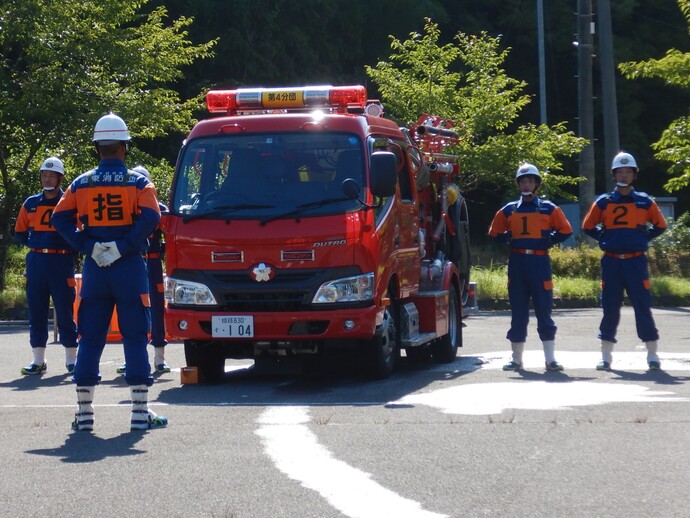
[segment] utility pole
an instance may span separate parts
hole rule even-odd
[[[539,83],[540,115],[540,122],[543,126],[547,124],[546,84],[545,71],[544,17],[543,0],[537,0],[537,18],[538,40]]]
[[[590,143],[580,152],[579,169],[579,175],[587,179],[579,184],[579,204],[582,217],[587,212],[595,197],[595,188],[593,130],[593,82],[592,75],[593,33],[592,10],[591,0],[578,0],[577,25],[578,29],[577,40],[578,64],[578,101],[579,123],[579,136],[588,139]]]
[[[604,171],[608,172],[612,159],[620,149],[617,104],[615,77],[615,68],[613,46],[610,0],[597,0],[597,6],[599,34],[599,49],[602,83],[603,122],[604,144]],[[607,191],[613,190],[614,186],[612,175],[605,174]]]

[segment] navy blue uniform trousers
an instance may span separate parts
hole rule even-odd
[[[651,311],[652,297],[649,285],[648,260],[645,254],[636,257],[621,259],[605,255],[601,258],[602,290],[601,300],[603,311],[603,316],[600,327],[599,339],[616,343],[616,334],[620,319],[620,313],[625,289],[629,297],[634,310],[638,338],[645,342],[658,340],[659,336]]]
[[[512,342],[522,342],[526,341],[531,298],[537,320],[537,329],[541,341],[554,340],[557,328],[551,316],[553,295],[552,286],[552,271],[549,255],[531,255],[515,253],[510,253],[508,268],[508,291],[512,314],[511,325],[506,338]]]
[[[77,347],[77,334],[76,327],[73,317],[73,311],[76,292],[74,280],[74,256],[70,254],[50,254],[31,251],[26,255],[26,274],[27,282],[26,286],[27,304],[29,309],[30,331],[30,344],[32,348],[39,347],[46,347],[49,334],[48,327],[50,300],[52,296],[58,328],[61,344],[66,347]]]

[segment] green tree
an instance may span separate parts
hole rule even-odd
[[[378,86],[380,96],[389,115],[405,126],[416,121],[422,112],[453,121],[461,143],[447,150],[458,155],[462,173],[459,181],[464,190],[468,191],[486,183],[503,188],[514,186],[514,174],[521,160],[532,162],[544,172],[543,191],[548,195],[572,198],[565,187],[578,183],[579,178],[554,173],[562,171],[563,163],[559,157],[571,156],[579,152],[586,142],[565,129],[565,122],[551,126],[530,124],[518,126],[516,120],[520,112],[531,100],[524,92],[526,84],[508,76],[502,66],[509,51],[500,49],[500,40],[485,33],[470,35],[458,32],[453,43],[439,45],[440,31],[437,25],[427,18],[424,34],[412,33],[407,41],[401,41],[391,36],[392,53],[388,61],[381,61],[374,67],[366,66],[367,73]]]
[[[690,131],[690,114],[675,119],[662,133],[660,138],[651,146],[656,152],[655,157],[659,160],[672,163],[667,171],[671,177],[664,186],[670,193],[690,185]],[[618,68],[628,79],[645,78],[653,78],[662,79],[666,84],[686,90],[690,90],[690,53],[684,53],[676,49],[669,49],[663,58],[621,63]],[[690,30],[690,0],[678,0],[679,7],[684,16]]]
[[[194,20],[182,17],[168,24],[166,8],[158,7],[145,14],[140,12],[149,0],[0,0],[0,189],[0,290],[4,289],[7,252],[13,221],[24,198],[38,189],[37,168],[45,156],[56,155],[64,159],[68,172],[66,180],[95,165],[91,142],[93,127],[99,117],[111,110],[122,116],[136,139],[151,139],[175,132],[186,132],[193,123],[193,110],[199,106],[200,97],[182,100],[170,86],[182,77],[181,68],[200,58],[210,56],[214,41],[196,45],[188,41],[186,29]],[[165,187],[172,166],[137,149],[136,142],[129,161],[146,163],[160,187]]]

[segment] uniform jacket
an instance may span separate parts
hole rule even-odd
[[[649,241],[664,232],[666,228],[666,222],[656,202],[646,193],[638,192],[633,189],[630,194],[624,196],[616,190],[602,195],[597,198],[591,207],[583,222],[583,231],[588,235],[597,240],[601,249],[605,251],[617,253],[627,253],[647,250]]]
[[[45,197],[43,191],[27,198],[21,208],[15,226],[15,237],[18,242],[27,247],[38,249],[63,250],[72,250],[71,246],[57,231],[51,222],[51,216],[63,193],[60,188],[59,195],[51,199]]]
[[[572,228],[561,209],[551,202],[546,200],[535,197],[530,201],[526,202],[521,199],[507,204],[497,212],[492,222],[488,235],[499,242],[508,243],[513,247],[522,249],[545,250],[549,248],[554,244],[562,242],[572,235]]]
[[[96,242],[106,242],[115,241],[119,252],[123,256],[145,253],[148,236],[154,231],[160,220],[160,211],[154,186],[143,175],[127,169],[123,161],[115,159],[103,159],[96,169],[84,173],[74,180],[57,205],[52,217],[52,223],[74,248],[85,254],[90,255]],[[78,229],[74,217],[77,216],[82,229]]]

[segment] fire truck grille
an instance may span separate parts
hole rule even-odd
[[[272,282],[279,283],[289,283],[293,284],[300,283],[308,283],[314,279],[317,273],[313,270],[297,270],[293,271],[285,270],[278,270]],[[250,286],[256,286],[257,284],[249,275],[246,271],[221,271],[211,273],[214,280],[223,283],[229,283]]]
[[[223,294],[222,309],[224,311],[280,312],[299,311],[310,309],[309,304],[304,304],[305,291],[288,293],[266,292],[257,293],[255,292],[250,293],[238,291]]]
[[[344,277],[357,273],[350,268],[328,270],[320,269],[277,269],[273,278],[266,282],[258,282],[251,277],[247,271],[221,271],[207,272],[211,278],[215,293],[220,295],[219,300],[223,311],[282,312],[294,312],[314,310],[311,301],[319,286],[325,281],[331,278]]]

